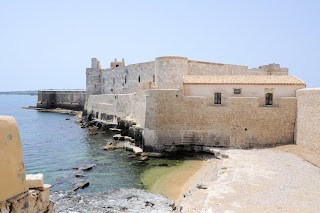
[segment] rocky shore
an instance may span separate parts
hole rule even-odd
[[[66,193],[60,192],[53,192],[50,197],[55,203],[54,212],[68,213],[85,212],[105,213],[106,212],[114,213],[127,212],[147,213],[152,212],[178,212],[175,205],[174,201],[171,200],[162,195],[158,194],[150,193],[143,190],[137,189],[120,189],[107,192],[91,194],[77,194],[70,192]]]

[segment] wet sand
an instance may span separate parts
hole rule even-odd
[[[194,185],[197,180],[197,176],[201,171],[205,165],[205,161],[196,159],[188,159],[181,162],[174,166],[164,167],[158,167],[160,166],[153,167],[144,172],[142,176],[142,181],[147,188],[149,192],[159,193],[164,195],[170,198],[176,202],[176,203],[180,201],[186,191],[188,191],[190,185]]]

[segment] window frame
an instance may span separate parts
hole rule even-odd
[[[266,93],[265,96],[265,105],[268,106],[273,106],[274,100],[273,93]]]
[[[222,93],[220,92],[215,92],[214,95],[214,104],[217,105],[221,105],[222,101],[221,102],[222,97]]]

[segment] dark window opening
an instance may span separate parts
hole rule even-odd
[[[100,79],[100,74],[99,77]]]
[[[273,94],[271,93],[266,93],[266,100],[265,105],[273,105]]]
[[[118,63],[116,66],[117,67],[119,67]]]
[[[125,76],[125,83],[127,83],[127,76]]]
[[[155,82],[155,75],[153,75],[153,82]]]
[[[96,118],[100,117],[99,116],[99,112],[96,112]]]
[[[138,78],[138,82],[142,81],[141,80],[140,75]]]
[[[221,93],[214,93],[214,104],[221,104]]]
[[[234,89],[234,94],[241,94],[241,89]]]
[[[111,89],[111,92],[113,92],[113,89]]]

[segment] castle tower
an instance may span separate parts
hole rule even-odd
[[[183,76],[188,74],[188,58],[182,57],[168,56],[164,56],[166,57],[157,57],[155,60],[155,86],[160,89],[174,89],[183,88],[183,82],[182,78]]]
[[[100,61],[99,62],[96,58],[92,58],[91,61],[91,68],[87,68],[86,71],[86,101],[87,101],[90,95],[102,94],[101,93],[101,81],[102,77]]]
[[[115,60],[110,63],[110,68],[113,69],[117,68],[118,67],[125,67],[125,62],[123,58],[122,61],[117,61],[116,57]]]

